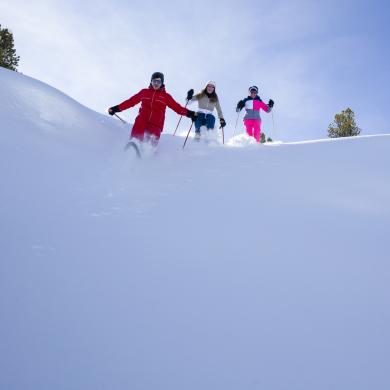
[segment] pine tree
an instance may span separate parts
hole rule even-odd
[[[333,138],[355,136],[360,134],[361,130],[356,124],[354,116],[355,115],[352,109],[348,108],[339,114],[335,114],[335,118],[333,123],[329,125],[328,130],[328,137]]]
[[[0,66],[17,72],[17,68],[19,61],[20,57],[16,55],[16,50],[14,47],[14,41],[13,34],[6,28],[3,29],[0,23]]]

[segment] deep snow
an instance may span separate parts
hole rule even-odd
[[[372,389],[390,389],[389,233],[390,229],[390,137],[386,135],[290,144],[250,145],[242,134],[223,148],[190,141],[183,152],[183,137],[163,136],[157,154],[139,162],[123,150],[129,129],[118,121],[92,111],[49,86],[25,76],[0,68],[0,167],[1,181],[0,204],[0,389],[84,389],[308,389]]]

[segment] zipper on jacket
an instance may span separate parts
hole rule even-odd
[[[152,117],[152,111],[153,113],[152,107],[155,95],[156,91],[157,92],[155,89],[154,91],[151,103],[151,112],[149,118],[148,123],[150,123],[151,115]]]

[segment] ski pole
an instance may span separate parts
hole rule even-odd
[[[275,129],[274,117],[273,112],[271,112],[272,116],[273,128],[273,133]]]
[[[122,123],[127,124],[127,122],[115,113],[114,114]]]
[[[273,111],[271,111],[272,116],[273,128],[273,135],[276,141],[276,135],[277,137],[275,130],[275,125]]]
[[[183,150],[185,146],[190,133],[194,122],[192,122],[186,137],[185,140],[184,144],[183,145]]]
[[[222,126],[220,128],[222,132],[222,137],[223,143],[224,145],[224,130]]]
[[[179,119],[178,123],[175,130],[173,134],[175,137],[175,135],[180,124],[181,120],[183,116],[182,114]],[[187,100],[185,105],[185,109],[186,108],[189,102],[189,100]]]
[[[237,117],[234,131],[233,135],[233,139],[234,138],[236,131],[237,127],[240,114],[241,111],[239,111]]]

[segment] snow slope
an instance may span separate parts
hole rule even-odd
[[[241,135],[226,147],[210,147],[190,141],[183,152],[183,137],[162,136],[157,155],[138,162],[122,151],[129,129],[114,119],[95,113],[54,89],[38,81],[0,68],[0,181],[0,390],[93,389],[300,389],[381,389],[390,389],[389,237],[390,227],[390,136],[384,136],[267,146],[249,145]]]

